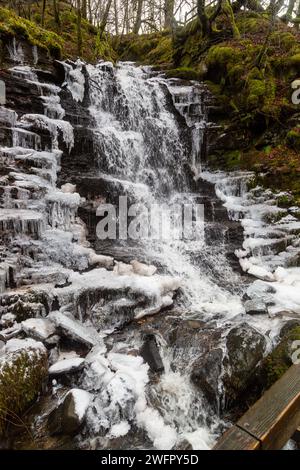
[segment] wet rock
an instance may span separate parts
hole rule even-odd
[[[227,371],[224,377],[224,382],[226,397],[229,401],[237,398],[239,394],[243,392],[254,375],[256,367],[263,358],[266,347],[266,340],[263,335],[258,332],[252,327],[246,323],[242,323],[242,324],[232,329],[228,334],[226,343],[228,356],[226,361]]]
[[[204,356],[195,361],[192,368],[191,380],[203,392],[210,403],[218,410],[218,406],[220,395],[220,378],[222,373],[223,367],[222,361],[223,357],[223,353],[221,349],[217,348],[210,351]]]
[[[60,341],[60,336],[58,335],[52,335],[47,338],[44,343],[50,349],[55,347]]]
[[[157,269],[155,266],[151,265],[147,265],[143,263],[138,262],[137,260],[133,260],[130,264],[132,265],[134,274],[138,274],[144,276],[150,276],[154,275],[157,270]]]
[[[54,335],[56,330],[55,326],[53,322],[46,318],[32,318],[26,320],[21,323],[22,329],[26,335],[38,340],[43,341],[47,340],[50,336]]]
[[[84,365],[85,361],[83,358],[78,357],[74,357],[72,358],[60,360],[54,363],[49,369],[49,375],[52,376],[57,376],[74,373],[82,369]]]
[[[192,329],[196,330],[205,327],[205,322],[198,320],[188,320],[184,323],[191,329]]]
[[[1,327],[6,328],[12,327],[14,324],[16,320],[16,316],[9,312],[7,313],[2,315],[1,318],[0,323]]]
[[[72,340],[83,344],[90,348],[91,348],[102,340],[95,329],[91,327],[86,327],[80,322],[60,312],[50,312],[49,319],[54,322],[61,334],[68,338]]]
[[[42,343],[29,339],[22,340],[18,339],[11,339],[0,350],[0,407],[1,411],[0,422],[0,434],[4,431],[7,424],[6,417],[7,413],[20,415],[39,393],[45,382],[47,375],[48,368],[47,359],[47,352]]]
[[[150,368],[154,372],[164,372],[164,367],[157,344],[156,339],[154,334],[147,334],[144,338],[144,343],[141,349],[141,356],[143,357],[144,361],[148,363]]]
[[[293,327],[291,323],[287,328],[281,332],[282,336],[278,344],[271,353],[266,356],[262,362],[257,375],[257,381],[261,391],[265,390],[278,380],[288,369],[294,362],[299,360],[299,347],[298,345],[300,341],[300,328],[299,324]]]
[[[176,444],[175,447],[174,446],[173,450],[193,450],[193,448],[190,442],[185,439]]]
[[[274,303],[273,294],[277,293],[276,292],[276,288],[268,283],[260,280],[257,280],[249,286],[246,292],[243,297],[244,301],[251,300],[254,302],[265,303],[265,305],[270,306]]]
[[[280,332],[280,338],[283,338],[288,334],[294,329],[297,327],[300,327],[300,319],[290,319],[292,320],[288,320],[281,329]]]
[[[75,434],[83,424],[91,399],[91,394],[81,389],[72,389],[67,394],[61,404],[57,408],[53,410],[48,419],[48,427],[51,434]]]
[[[268,310],[266,306],[263,302],[257,301],[249,300],[247,301],[246,301],[244,305],[246,313],[246,314],[253,315],[268,314]]]

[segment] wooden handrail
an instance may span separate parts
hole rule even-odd
[[[240,419],[237,423],[228,430],[220,439],[215,446],[213,450],[277,450],[282,448],[294,433],[300,424],[300,364],[291,366],[288,370]]]

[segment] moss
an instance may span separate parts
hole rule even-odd
[[[96,39],[95,48],[94,54],[95,54],[94,60],[98,60],[101,59],[113,62],[115,62],[117,58],[117,55],[111,44],[111,43],[106,35],[103,35],[101,39],[100,38],[99,34],[98,34]]]
[[[292,56],[288,59],[288,62],[291,66],[292,65],[300,66],[300,52]]]
[[[20,424],[19,417],[32,402],[40,391],[43,384],[47,376],[47,355],[33,349],[14,352],[9,354],[0,364],[0,435],[4,433],[6,427],[9,422]]]
[[[296,150],[300,151],[300,126],[296,126],[287,133],[287,137],[286,139],[289,146]]]
[[[240,32],[235,20],[235,18],[232,7],[229,1],[227,0],[224,2],[223,3],[222,8],[224,13],[226,13],[226,14],[230,20],[230,22],[232,29],[233,37],[236,39],[240,39]]]
[[[266,89],[264,80],[254,79],[249,79],[247,83],[248,90],[248,94],[247,101],[248,107],[257,107],[259,104],[262,96],[263,97],[264,96]]]
[[[149,63],[153,64],[153,63],[157,64],[172,63],[173,56],[172,39],[171,37],[162,37],[158,42],[156,47],[149,52],[147,56],[147,59],[149,59]]]
[[[239,166],[241,159],[241,151],[239,150],[235,150],[231,151],[225,152],[224,157],[226,163],[226,167],[229,169],[233,169],[234,168],[239,167]]]
[[[212,46],[209,51],[207,56],[206,61],[209,66],[219,65],[222,66],[226,66],[230,63],[237,63],[241,56],[241,52],[236,48],[225,45]]]
[[[267,18],[262,17],[259,13],[244,11],[237,15],[236,16],[236,23],[238,28],[242,35],[249,34],[254,34],[262,32],[265,33],[266,29],[268,28],[269,22]]]
[[[292,348],[291,348],[293,341],[300,341],[300,327],[296,327],[289,332],[287,334],[280,343],[273,351],[264,361],[262,368],[263,373],[266,374],[267,383],[266,384],[266,388],[268,388],[284,374],[292,364]]]
[[[287,208],[291,206],[293,202],[293,198],[292,195],[288,194],[283,194],[285,195],[281,195],[276,198],[276,202],[278,207]],[[286,215],[284,211],[282,215]],[[281,215],[280,219],[282,217]]]
[[[286,51],[289,51],[295,47],[298,43],[296,36],[290,32],[283,31],[276,31],[271,35],[270,42],[271,45],[278,46]]]
[[[200,72],[202,71],[198,71],[193,68],[187,67],[179,67],[181,68],[171,69],[166,71],[166,74],[168,78],[178,78],[186,80],[199,80],[203,77],[203,73]]]
[[[27,40],[31,44],[47,50],[52,57],[59,58],[61,54],[63,43],[62,39],[55,33],[42,28],[38,26],[34,23],[18,16],[12,11],[4,8],[0,8],[0,36],[16,36],[21,39]]]

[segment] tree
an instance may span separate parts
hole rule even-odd
[[[112,0],[107,0],[107,2],[102,19],[100,24],[99,31],[99,39],[102,39],[107,23],[111,6],[112,2]]]
[[[167,29],[172,29],[174,24],[174,10],[175,0],[165,0],[164,3],[164,28]]]
[[[202,30],[202,35],[203,37],[210,36],[212,32],[212,25],[215,20],[220,13],[222,8],[222,0],[218,0],[216,6],[212,8],[212,11],[210,15],[206,12],[205,4],[205,0],[197,0],[197,11]]]
[[[61,25],[60,18],[59,4],[59,0],[53,0],[53,5],[54,15],[55,21],[59,29],[60,29]]]
[[[81,56],[82,54],[82,31],[81,27],[82,19],[81,4],[81,0],[77,0],[77,52],[78,56]]]
[[[43,28],[44,26],[45,18],[46,4],[46,0],[43,0],[42,3],[42,9],[41,24]]]
[[[143,4],[143,0],[138,0],[137,5],[137,10],[136,17],[133,29],[133,33],[137,35],[139,31],[141,26],[142,20],[142,14]]]

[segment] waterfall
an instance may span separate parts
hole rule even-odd
[[[95,123],[95,139],[100,174],[109,173],[111,179],[115,177],[122,183],[124,194],[127,190],[126,182],[134,183],[131,187],[133,199],[149,206],[157,205],[162,208],[162,213],[154,214],[154,218],[159,216],[162,221],[167,221],[167,209],[175,204],[181,205],[186,204],[194,206],[200,196],[191,189],[186,167],[194,167],[200,154],[206,123],[205,108],[203,102],[203,92],[197,85],[183,86],[173,80],[167,80],[159,75],[153,75],[149,68],[139,68],[130,63],[119,64],[115,69],[110,63],[102,63],[96,66],[88,66],[90,97],[90,111]],[[211,248],[206,246],[203,233],[197,240],[172,239],[147,240],[139,249],[145,253],[145,258],[154,261],[164,267],[165,271],[182,279],[185,291],[185,306],[209,314],[217,312],[233,316],[243,311],[239,298],[216,284],[215,279],[204,275],[199,260],[192,262],[199,255],[203,260],[203,264],[212,257]],[[228,270],[228,275],[234,283],[235,276],[221,251],[215,250],[213,254],[215,269]],[[178,107],[180,113],[176,113]]]
[[[4,172],[0,177],[1,186],[0,231],[4,241],[0,251],[0,314],[7,314],[22,305],[41,321],[46,314],[57,333],[55,342],[67,337],[62,349],[54,343],[49,359],[54,368],[67,357],[85,365],[72,379],[72,385],[89,392],[90,400],[85,424],[76,439],[78,446],[90,448],[111,448],[112,440],[119,439],[121,448],[145,448],[170,449],[190,445],[195,449],[209,449],[226,424],[220,418],[224,400],[223,377],[228,359],[226,345],[228,332],[245,321],[259,334],[264,334],[270,344],[282,325],[281,318],[271,318],[288,307],[293,312],[299,312],[299,268],[293,267],[299,251],[299,224],[295,207],[285,211],[276,207],[276,196],[261,188],[249,189],[253,173],[224,173],[207,171],[201,157],[205,153],[206,132],[209,126],[206,110],[206,91],[202,84],[166,78],[149,67],[138,67],[131,63],[86,65],[78,61],[74,63],[60,63],[66,75],[60,87],[54,79],[51,84],[39,79],[41,72],[26,66],[15,65],[10,71],[11,77],[34,92],[33,109],[28,113],[0,108],[0,119],[7,127],[8,143],[0,149]],[[131,234],[139,232],[144,236],[126,238],[121,230],[122,214],[117,206],[113,224],[118,222],[117,239],[103,239],[95,234],[87,239],[87,227],[78,215],[79,208],[95,218],[98,207],[120,204],[119,196],[127,198],[125,208],[144,208]],[[265,303],[269,315],[245,315],[245,295]],[[147,342],[149,338],[160,363],[153,366],[147,358]],[[54,398],[61,385],[58,380],[48,387]],[[82,359],[72,347],[72,340],[79,341]],[[85,144],[85,134],[92,134],[92,151]],[[187,214],[191,225],[185,233],[182,221]],[[194,371],[202,373],[202,382],[193,379]],[[237,263],[248,274],[243,277]],[[251,275],[259,279],[250,285]],[[78,183],[83,182],[84,196]],[[90,180],[97,187],[90,190]]]

